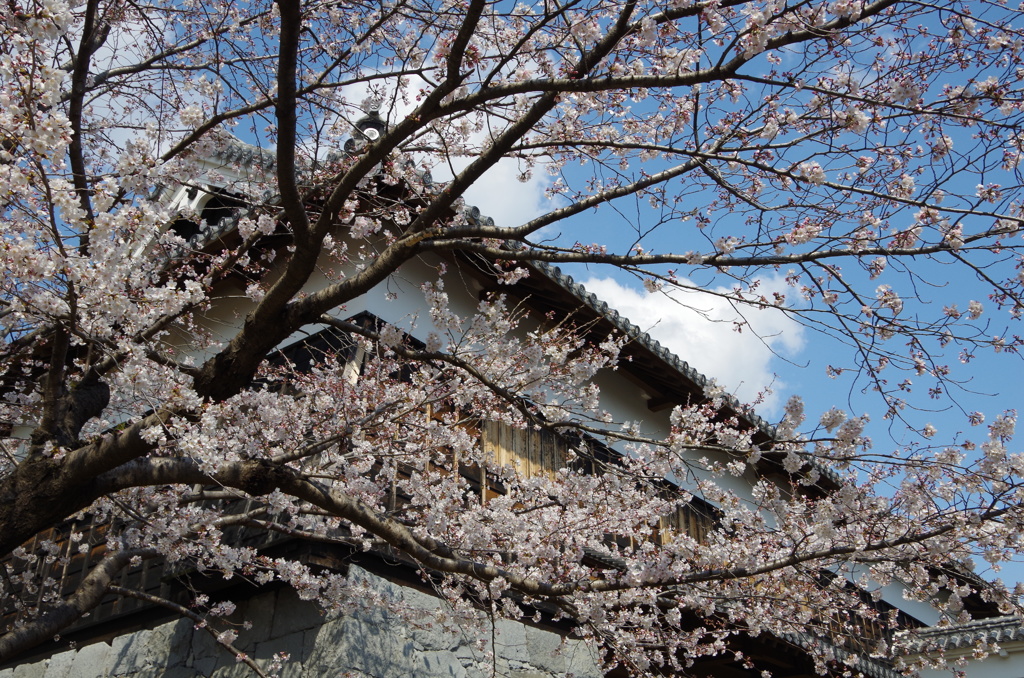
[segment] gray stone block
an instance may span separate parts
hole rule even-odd
[[[566,653],[569,648],[560,635],[532,627],[524,627],[530,662],[533,666],[550,672],[559,673],[566,671],[567,667]]]
[[[301,678],[305,675],[318,675],[314,673],[306,673],[305,668],[309,658],[313,652],[316,639],[316,630],[304,631],[279,638],[275,638],[256,645],[251,655],[261,666],[265,666],[273,660],[274,655],[283,652],[289,654],[289,659],[283,666],[281,674],[282,678]]]
[[[266,640],[271,637],[272,627],[277,601],[277,596],[274,592],[255,596],[242,605],[239,605],[236,615],[239,621],[245,621],[250,622],[251,626],[248,630],[240,628],[238,642],[243,646],[255,645]]]
[[[13,673],[13,678],[39,678],[45,674],[47,661],[43,660],[41,661],[15,667]]]
[[[377,678],[403,678],[413,675],[415,650],[411,640],[398,633],[389,625],[382,626],[369,624],[357,619],[345,618],[325,625],[318,631],[314,649],[306,667],[311,675],[335,675],[346,670],[361,671]]]
[[[531,653],[527,643],[527,637],[524,625],[518,622],[507,620],[496,620],[493,634],[495,646],[494,650],[496,655],[512,663],[520,662],[526,664],[530,663]]]
[[[407,629],[406,633],[413,642],[417,650],[430,651],[439,651],[444,650],[453,651],[461,645],[471,641],[459,625],[436,614],[436,607],[433,614],[424,614],[407,622]]]
[[[464,667],[470,667],[489,661],[489,656],[487,651],[476,647],[470,644],[462,644],[455,649],[454,653]]]
[[[581,678],[591,676],[599,677],[603,675],[599,668],[598,656],[589,644],[583,641],[567,639],[556,633],[531,626],[523,625],[529,652],[531,665],[540,670],[558,675],[571,674]]]
[[[129,675],[153,668],[166,670],[174,666],[183,665],[190,653],[192,630],[192,622],[182,619],[177,621],[161,625],[151,630],[145,630],[115,638],[112,642],[110,652],[113,663],[111,669],[112,675]]]
[[[78,678],[71,672],[75,655],[75,651],[66,651],[55,655],[46,661],[46,669],[42,678]]]
[[[97,677],[109,675],[109,670],[113,663],[110,646],[104,643],[95,643],[83,647],[75,652],[71,667],[70,675],[83,678],[88,677]]]
[[[195,678],[196,674],[191,670],[182,666],[167,668],[149,668],[130,674],[130,678]],[[73,678],[86,678],[77,676]]]
[[[276,602],[271,619],[270,632],[267,638],[277,638],[301,631],[318,627],[324,623],[324,616],[319,608],[313,602],[301,600],[292,590],[283,589],[277,593]]]
[[[207,677],[213,674],[217,664],[217,658],[211,656],[193,660],[190,667],[193,672],[193,675]]]
[[[186,619],[180,619],[173,623],[162,626],[161,637],[157,642],[166,645],[168,657],[164,665],[170,667],[183,665],[191,653],[191,645],[194,634],[193,622]]]
[[[572,678],[601,678],[605,675],[600,668],[600,663],[598,654],[590,644],[581,640],[565,640],[556,652],[548,655],[556,661],[546,662],[540,652],[531,652],[531,661],[536,667],[550,671],[552,666],[564,666],[559,675],[572,676]]]
[[[229,663],[219,664],[210,676],[210,678],[252,678],[254,674],[248,666],[241,662],[237,662],[232,658]]]
[[[457,656],[451,651],[439,651],[437,652],[417,652],[414,657],[414,675],[418,678],[467,678],[467,672]]]
[[[206,659],[212,658],[216,662],[221,654],[225,652],[223,648],[210,634],[206,629],[194,629],[192,634],[190,658],[193,664]]]

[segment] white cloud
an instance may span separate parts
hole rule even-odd
[[[484,215],[493,218],[498,226],[511,227],[520,225],[555,208],[554,204],[545,196],[545,192],[551,181],[543,167],[536,167],[531,177],[525,182],[519,180],[520,171],[519,164],[516,160],[506,158],[501,160],[489,170],[465,192],[466,204],[478,206]],[[469,164],[467,160],[456,164],[457,170]],[[438,177],[435,171],[435,178],[442,180],[450,178],[445,176]]]
[[[721,297],[696,290],[675,289],[652,293],[627,287],[610,278],[592,278],[583,282],[584,286],[697,370],[722,384],[742,402],[750,402],[768,385],[774,391],[757,410],[771,417],[777,414],[782,401],[784,383],[773,374],[776,355],[793,356],[803,348],[805,339],[802,326],[775,309],[759,310],[748,308],[740,309],[747,324],[738,332],[735,323],[741,319],[740,313]],[[768,293],[785,285],[781,280],[765,280],[760,289]]]

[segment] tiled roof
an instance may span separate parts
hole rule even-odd
[[[819,656],[823,656],[841,666],[849,666],[853,670],[871,678],[902,678],[903,674],[895,670],[885,661],[863,655],[857,655],[853,664],[847,663],[851,653],[841,649],[829,641],[823,638],[804,633],[786,633],[781,635],[782,639],[801,647]]]
[[[531,262],[531,266],[574,295],[577,299],[607,320],[618,330],[661,359],[688,381],[703,389],[709,384],[709,379],[675,354],[628,319],[577,282],[569,275],[562,272],[558,267],[541,262]],[[748,408],[743,408],[737,400],[731,396],[726,396],[727,404],[737,412],[741,412],[747,421],[770,436],[774,434],[774,428],[763,419]]]
[[[276,159],[273,151],[266,149],[233,138],[221,146],[212,154],[212,158],[227,165],[237,165],[243,167],[253,167],[258,165],[261,170],[268,171],[273,169],[276,164]]]
[[[966,648],[972,648],[979,644],[1001,644],[1013,641],[1024,641],[1024,619],[1015,615],[975,620],[966,623],[943,626],[935,626],[904,632],[901,638],[901,644],[909,653],[916,654],[931,652],[938,650],[948,651]]]

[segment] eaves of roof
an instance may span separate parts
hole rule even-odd
[[[964,649],[972,649],[981,644],[1004,644],[1016,641],[1024,641],[1024,620],[1016,614],[994,618],[974,620],[966,623],[927,627],[904,632],[900,640],[906,651],[911,654],[924,654],[939,651],[947,652]]]
[[[851,653],[838,647],[826,639],[806,633],[786,633],[779,636],[784,640],[800,647],[814,655],[822,656],[831,661],[837,666],[850,666],[853,670],[855,675],[859,673],[872,678],[903,678],[903,674],[893,669],[889,663],[883,660],[861,654],[856,655],[851,663]]]
[[[628,319],[568,275],[562,272],[559,267],[540,262],[533,262],[530,266],[572,294],[580,303],[611,323],[613,327],[662,361],[682,379],[692,384],[702,392],[709,386],[710,380]],[[774,427],[750,409],[742,406],[733,396],[724,396],[727,407],[741,414],[746,421],[770,437],[774,436]]]

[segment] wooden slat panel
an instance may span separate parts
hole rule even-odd
[[[671,538],[673,533],[685,533],[699,542],[705,542],[708,534],[714,524],[714,518],[704,510],[691,504],[687,504],[678,508],[672,513],[661,518],[659,523],[658,542],[662,544],[667,543]]]
[[[499,424],[497,431],[497,441],[498,453],[496,460],[499,465],[513,464],[513,460],[510,453],[512,441],[511,438],[512,431],[507,427]]]
[[[537,451],[538,464],[542,474],[549,478],[553,477],[554,461],[554,456],[549,444],[549,437],[547,431],[535,431],[535,443]]]
[[[509,450],[514,460],[514,463],[521,477],[531,477],[532,473],[529,452],[529,437],[528,432],[521,429],[512,428],[511,433],[512,443]]]
[[[544,470],[540,458],[540,453],[539,436],[537,431],[531,429],[523,432],[526,439],[526,456],[529,460],[528,471],[528,477],[534,477],[543,474]]]
[[[546,430],[520,429],[498,422],[484,421],[480,427],[483,449],[499,466],[510,466],[523,478],[543,476],[553,478],[556,471],[565,465],[567,457],[567,442],[556,434]]]

